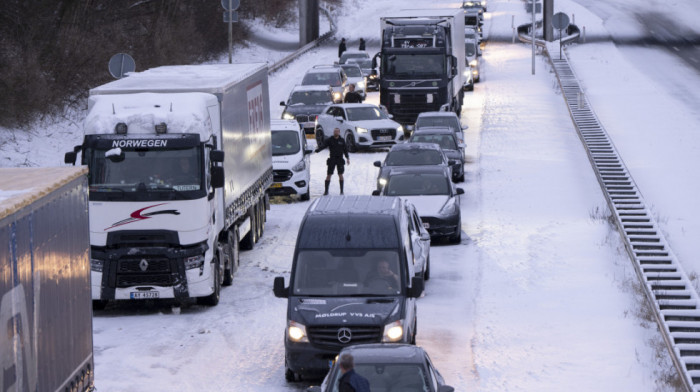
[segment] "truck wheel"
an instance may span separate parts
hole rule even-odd
[[[92,306],[93,310],[104,310],[109,301],[106,300],[93,300],[92,302]]]
[[[317,144],[317,148],[322,148],[324,147],[325,135],[323,131],[322,127],[318,126],[315,132],[315,136]]]
[[[263,211],[264,207],[261,202],[258,202],[257,206],[256,204],[257,215],[256,219],[257,225],[256,229],[257,231],[256,239],[256,243],[259,241],[263,234],[264,219],[262,209]]]
[[[238,238],[235,230],[228,229],[227,234],[227,244],[226,248],[228,252],[228,258],[229,262],[227,268],[224,269],[224,275],[222,284],[225,286],[229,286],[232,284],[234,273],[237,269],[239,261],[239,249]]]
[[[256,208],[252,207],[249,210],[248,214],[250,221],[250,229],[241,242],[241,249],[248,250],[252,250],[256,241],[256,228],[257,226],[255,209]]]
[[[265,230],[266,214],[266,208],[264,200],[263,199],[260,203],[260,213],[261,217],[260,222],[260,231],[259,238],[261,238],[264,234]]]
[[[197,298],[197,303],[201,305],[210,306],[214,306],[218,305],[220,298],[220,294],[222,282],[222,278],[221,267],[218,259],[215,259],[213,265],[214,263],[214,292],[210,295],[205,297],[201,297]]]
[[[349,152],[353,152],[353,153],[357,152],[358,149],[356,145],[354,136],[350,131],[346,136],[346,143],[348,151]]]

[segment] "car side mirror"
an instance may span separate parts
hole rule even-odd
[[[280,106],[286,106],[286,103],[284,101],[280,101]]]
[[[454,392],[455,389],[453,387],[446,385],[442,385],[438,387],[438,392]]]
[[[459,143],[458,146],[458,148],[463,149],[467,147],[465,143]]]
[[[312,386],[307,389],[307,392],[322,392],[322,390],[320,386]]]
[[[65,153],[64,159],[64,163],[66,164],[70,164],[75,165],[77,157],[77,153],[72,151],[70,152]]]
[[[305,155],[309,155],[313,153],[313,149],[305,149],[304,152]]]
[[[389,119],[393,119],[394,118],[393,114],[389,114],[387,115]]]
[[[456,188],[456,193],[457,195],[461,195],[465,193],[463,189],[461,188]]]
[[[220,166],[215,166],[211,167],[211,186],[216,189],[224,187],[225,181],[224,168]]]
[[[336,120],[341,123],[345,122],[344,121],[344,119],[340,116],[336,116],[335,119]]]
[[[372,193],[373,196],[378,196],[380,195],[380,191],[378,190],[374,190]]]
[[[411,282],[411,286],[409,290],[408,296],[412,298],[418,298],[423,293],[424,289],[424,281],[422,277],[412,277]]]
[[[423,233],[420,235],[420,239],[423,241],[428,241],[430,240],[430,236],[429,233],[425,232],[427,233]]]
[[[381,166],[381,161],[376,161],[372,164],[374,164],[374,166],[380,168]]]
[[[224,162],[225,153],[221,150],[212,150],[210,153],[210,160],[213,162],[217,162],[219,163]]]
[[[458,162],[455,160],[451,159],[449,160],[448,161],[448,165],[451,166],[455,165]]]
[[[463,131],[468,129],[469,127],[466,125],[463,127],[462,128]]]
[[[278,298],[288,298],[289,294],[289,288],[286,288],[285,285],[284,277],[279,276],[274,278],[273,291],[274,295]]]

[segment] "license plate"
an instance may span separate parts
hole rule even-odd
[[[430,226],[431,225],[427,222],[423,222],[423,224],[424,228],[428,229]]]
[[[390,136],[378,136],[377,140],[380,141],[391,141],[392,139],[392,137]]]
[[[159,298],[159,292],[155,291],[145,291],[143,292],[131,292],[130,294],[130,298],[133,299],[155,299]]]
[[[273,183],[271,186],[271,188],[280,188],[282,187],[282,183]]]

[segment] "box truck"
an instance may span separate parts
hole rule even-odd
[[[380,102],[394,118],[406,128],[411,129],[419,113],[427,111],[454,111],[459,114],[462,106],[465,64],[464,43],[464,14],[462,9],[427,9],[423,10],[402,10],[391,16],[381,17],[381,48],[378,55],[381,61]]]
[[[66,163],[75,163],[78,152],[82,152],[82,163],[89,168],[90,235],[91,250],[92,292],[95,307],[103,307],[107,300],[132,300],[166,298],[184,299],[196,298],[199,303],[212,306],[218,304],[222,285],[230,285],[239,263],[238,248],[251,249],[262,234],[269,202],[265,193],[273,180],[267,66],[263,64],[221,64],[217,65],[166,66],[130,74],[126,77],[90,90],[83,143],[66,154]]]
[[[60,391],[83,392],[93,390],[94,374],[90,280],[87,186],[86,168],[0,168],[0,282],[0,385],[3,391]]]

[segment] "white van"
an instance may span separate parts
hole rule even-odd
[[[267,192],[272,196],[283,195],[299,195],[301,200],[310,200],[310,160],[309,155],[314,151],[309,148],[303,131],[295,120],[271,120],[273,177],[273,183]]]

